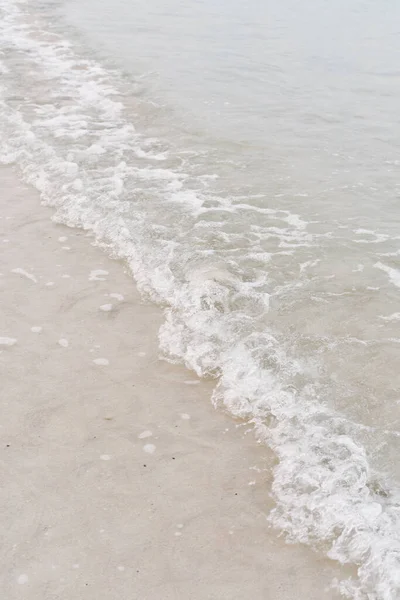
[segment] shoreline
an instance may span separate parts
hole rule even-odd
[[[339,596],[330,588],[333,578],[343,576],[336,565],[305,547],[287,545],[268,524],[267,515],[272,505],[268,493],[273,457],[268,448],[257,443],[248,426],[213,408],[209,400],[213,383],[198,380],[191,372],[158,359],[157,333],[161,320],[161,309],[142,300],[122,263],[108,258],[85,232],[50,222],[52,211],[40,205],[38,192],[20,182],[11,167],[1,167],[2,198],[0,284],[2,299],[0,361],[3,373],[1,511],[4,536],[2,547],[3,590],[7,598],[39,599],[84,597],[98,600],[219,599],[335,599]]]

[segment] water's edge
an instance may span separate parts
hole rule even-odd
[[[24,5],[2,0],[1,40],[8,53],[1,59],[3,80],[0,90],[1,162],[18,166],[24,180],[38,188],[44,203],[56,209],[55,220],[93,232],[100,245],[112,256],[125,260],[141,292],[165,307],[165,322],[160,331],[160,349],[169,360],[182,362],[200,376],[211,376],[218,379],[212,401],[254,424],[259,437],[273,449],[279,460],[274,473],[273,495],[277,505],[270,517],[273,525],[286,532],[291,540],[318,546],[332,559],[358,566],[358,581],[341,583],[342,592],[354,598],[394,600],[400,588],[400,496],[398,490],[384,488],[376,481],[365,449],[357,438],[357,424],[352,424],[304,389],[299,396],[290,383],[302,370],[270,330],[254,331],[247,318],[248,298],[256,299],[251,309],[261,316],[269,300],[262,281],[248,282],[245,293],[240,292],[239,274],[223,265],[207,267],[206,252],[192,260],[192,277],[177,278],[170,266],[170,257],[180,250],[176,231],[152,222],[152,216],[164,207],[187,211],[187,204],[201,212],[206,201],[207,187],[201,191],[185,188],[186,174],[174,161],[166,168],[168,153],[159,140],[147,140],[126,120],[118,80],[93,61],[80,58],[68,42],[44,30],[42,23],[35,23]],[[297,215],[265,208],[292,228],[293,236],[303,237],[304,224]],[[24,82],[6,66],[10,56],[13,64],[29,66]],[[237,208],[218,200],[215,212]],[[148,201],[149,195],[161,199],[152,208]],[[274,365],[280,365],[280,381],[275,377]],[[31,84],[29,93],[24,94],[19,86]]]

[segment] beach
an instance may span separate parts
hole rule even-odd
[[[400,5],[391,3],[384,12],[376,3],[329,4],[321,0],[252,3],[166,0],[0,0],[0,261],[0,351],[3,412],[4,465],[1,485],[4,540],[2,570],[7,599],[23,595],[33,600],[89,596],[96,598],[191,598],[331,600],[338,594],[349,600],[398,600],[400,589],[400,311],[400,265],[398,75]]]
[[[213,408],[210,402],[213,381],[201,381],[181,367],[159,360],[157,333],[162,320],[161,310],[140,297],[123,262],[109,259],[85,232],[51,222],[52,210],[41,206],[37,191],[21,183],[11,167],[1,167],[0,271],[1,309],[0,319],[1,409],[1,436],[2,440],[0,494],[2,594],[10,600],[25,598],[29,600],[85,598],[96,600],[223,599],[288,600],[301,595],[310,599],[336,598],[330,584],[337,574],[334,564],[301,546],[289,546],[268,527],[267,512],[273,505],[265,496],[265,487],[270,482],[273,457],[265,446],[258,444],[249,426]]]

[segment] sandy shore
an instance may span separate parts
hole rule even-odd
[[[158,360],[157,332],[162,316],[158,308],[142,301],[123,265],[107,258],[83,232],[51,223],[51,211],[41,206],[36,192],[20,183],[10,168],[1,167],[0,270],[1,464],[0,491],[2,598],[38,600],[182,600],[297,599],[318,600],[337,597],[328,587],[337,573],[334,565],[301,546],[289,546],[270,529],[266,518],[269,509],[268,484],[273,458],[240,423],[213,409],[209,401],[211,383],[200,382],[186,370]]]

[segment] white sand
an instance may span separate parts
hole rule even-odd
[[[268,527],[266,516],[272,505],[268,495],[272,457],[240,423],[213,409],[209,401],[211,383],[189,384],[197,379],[183,369],[157,360],[157,330],[162,318],[159,309],[142,301],[121,264],[108,259],[82,232],[50,223],[51,211],[40,206],[36,192],[20,184],[10,168],[0,168],[1,196],[0,238],[8,239],[0,254],[0,338],[18,341],[0,346],[1,391],[0,560],[1,597],[5,599],[50,600],[241,600],[332,599],[337,596],[327,587],[337,572],[334,564],[299,546],[289,546]],[[111,313],[98,310],[106,296],[116,298],[125,300],[114,305]],[[71,251],[65,252],[59,242],[67,238]]]

